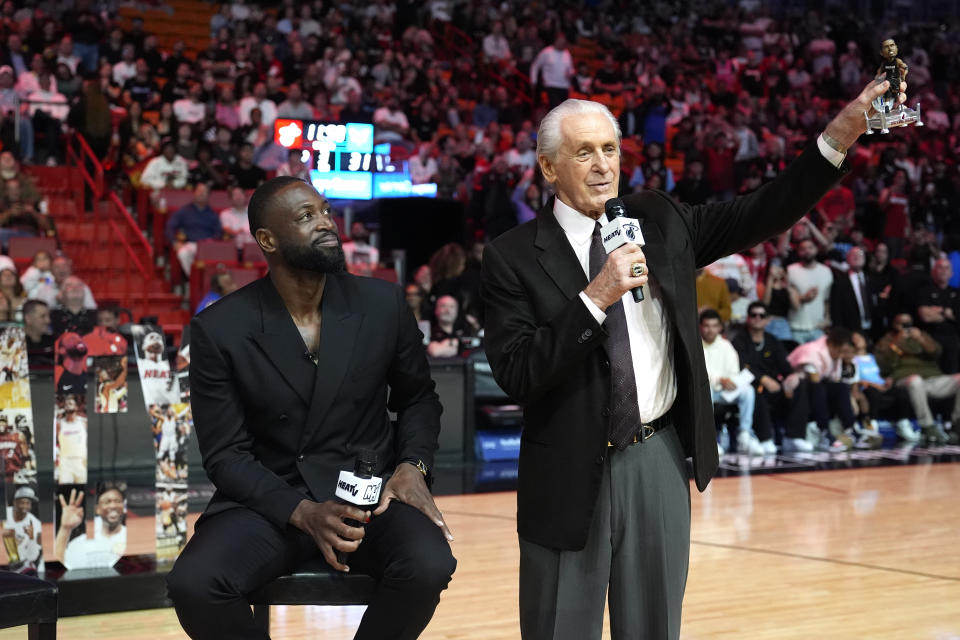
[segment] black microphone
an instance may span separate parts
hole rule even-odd
[[[630,243],[643,247],[645,244],[638,220],[626,217],[625,206],[621,198],[611,198],[605,202],[605,212],[609,222],[601,228],[601,236],[604,248],[608,255],[612,252],[625,244]],[[644,300],[642,285],[631,289],[635,303]]]
[[[372,475],[376,472],[377,460],[377,455],[375,451],[363,449],[358,454],[353,472],[341,471],[338,479],[335,496],[344,503],[352,505],[364,510],[372,511],[378,506],[382,482],[382,478]],[[342,564],[346,564],[349,553],[337,551],[337,560]],[[352,519],[345,519],[344,522],[350,527],[363,527],[362,523]]]

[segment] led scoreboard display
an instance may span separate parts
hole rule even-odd
[[[329,198],[364,200],[380,197],[436,196],[436,185],[412,185],[404,162],[399,167],[390,161],[390,144],[374,145],[374,125],[366,123],[348,123],[342,124],[292,119],[277,119],[274,126],[275,132],[274,139],[277,144],[287,149],[302,149],[304,153],[303,161],[312,167],[310,172],[312,184]]]

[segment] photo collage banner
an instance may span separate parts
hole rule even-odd
[[[15,572],[32,574],[44,569],[42,552],[37,477],[37,464],[25,334],[22,326],[15,324],[0,324],[0,458],[3,468],[4,506],[2,532],[7,569]]]
[[[193,425],[192,413],[189,402],[189,387],[186,381],[189,365],[189,344],[185,341],[178,353],[175,370],[171,368],[169,360],[165,356],[166,347],[162,329],[148,325],[133,325],[131,329],[147,414],[150,418],[156,461],[156,556],[158,562],[171,561],[177,557],[185,544],[187,535],[188,481],[187,448]]]
[[[94,512],[91,533],[87,526],[88,462],[88,391],[89,364],[92,360],[95,385],[94,414],[122,413],[127,411],[126,358],[127,340],[114,330],[99,326],[84,335],[68,330],[57,339],[55,346],[54,450],[55,508],[55,531],[53,556],[70,569],[113,566],[126,550],[126,482],[98,483],[93,495]]]

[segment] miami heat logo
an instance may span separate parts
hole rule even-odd
[[[278,119],[275,123],[275,141],[281,146],[285,148],[299,148],[302,144],[302,136],[303,130],[299,121],[295,120],[282,120]]]

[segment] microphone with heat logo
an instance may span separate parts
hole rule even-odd
[[[377,463],[377,455],[375,451],[364,449],[358,453],[353,472],[344,470],[340,472],[335,493],[336,498],[343,502],[364,510],[372,511],[378,506],[382,484],[382,478],[374,475]],[[337,551],[337,561],[342,564],[346,564],[349,556],[347,552]],[[343,521],[350,527],[362,528],[363,524],[350,518]]]
[[[643,248],[645,244],[638,220],[626,217],[625,206],[621,198],[613,198],[606,201],[605,208],[608,223],[601,228],[601,237],[604,249],[608,255],[625,244],[631,243]],[[636,303],[644,300],[643,286],[638,286],[631,290]]]

